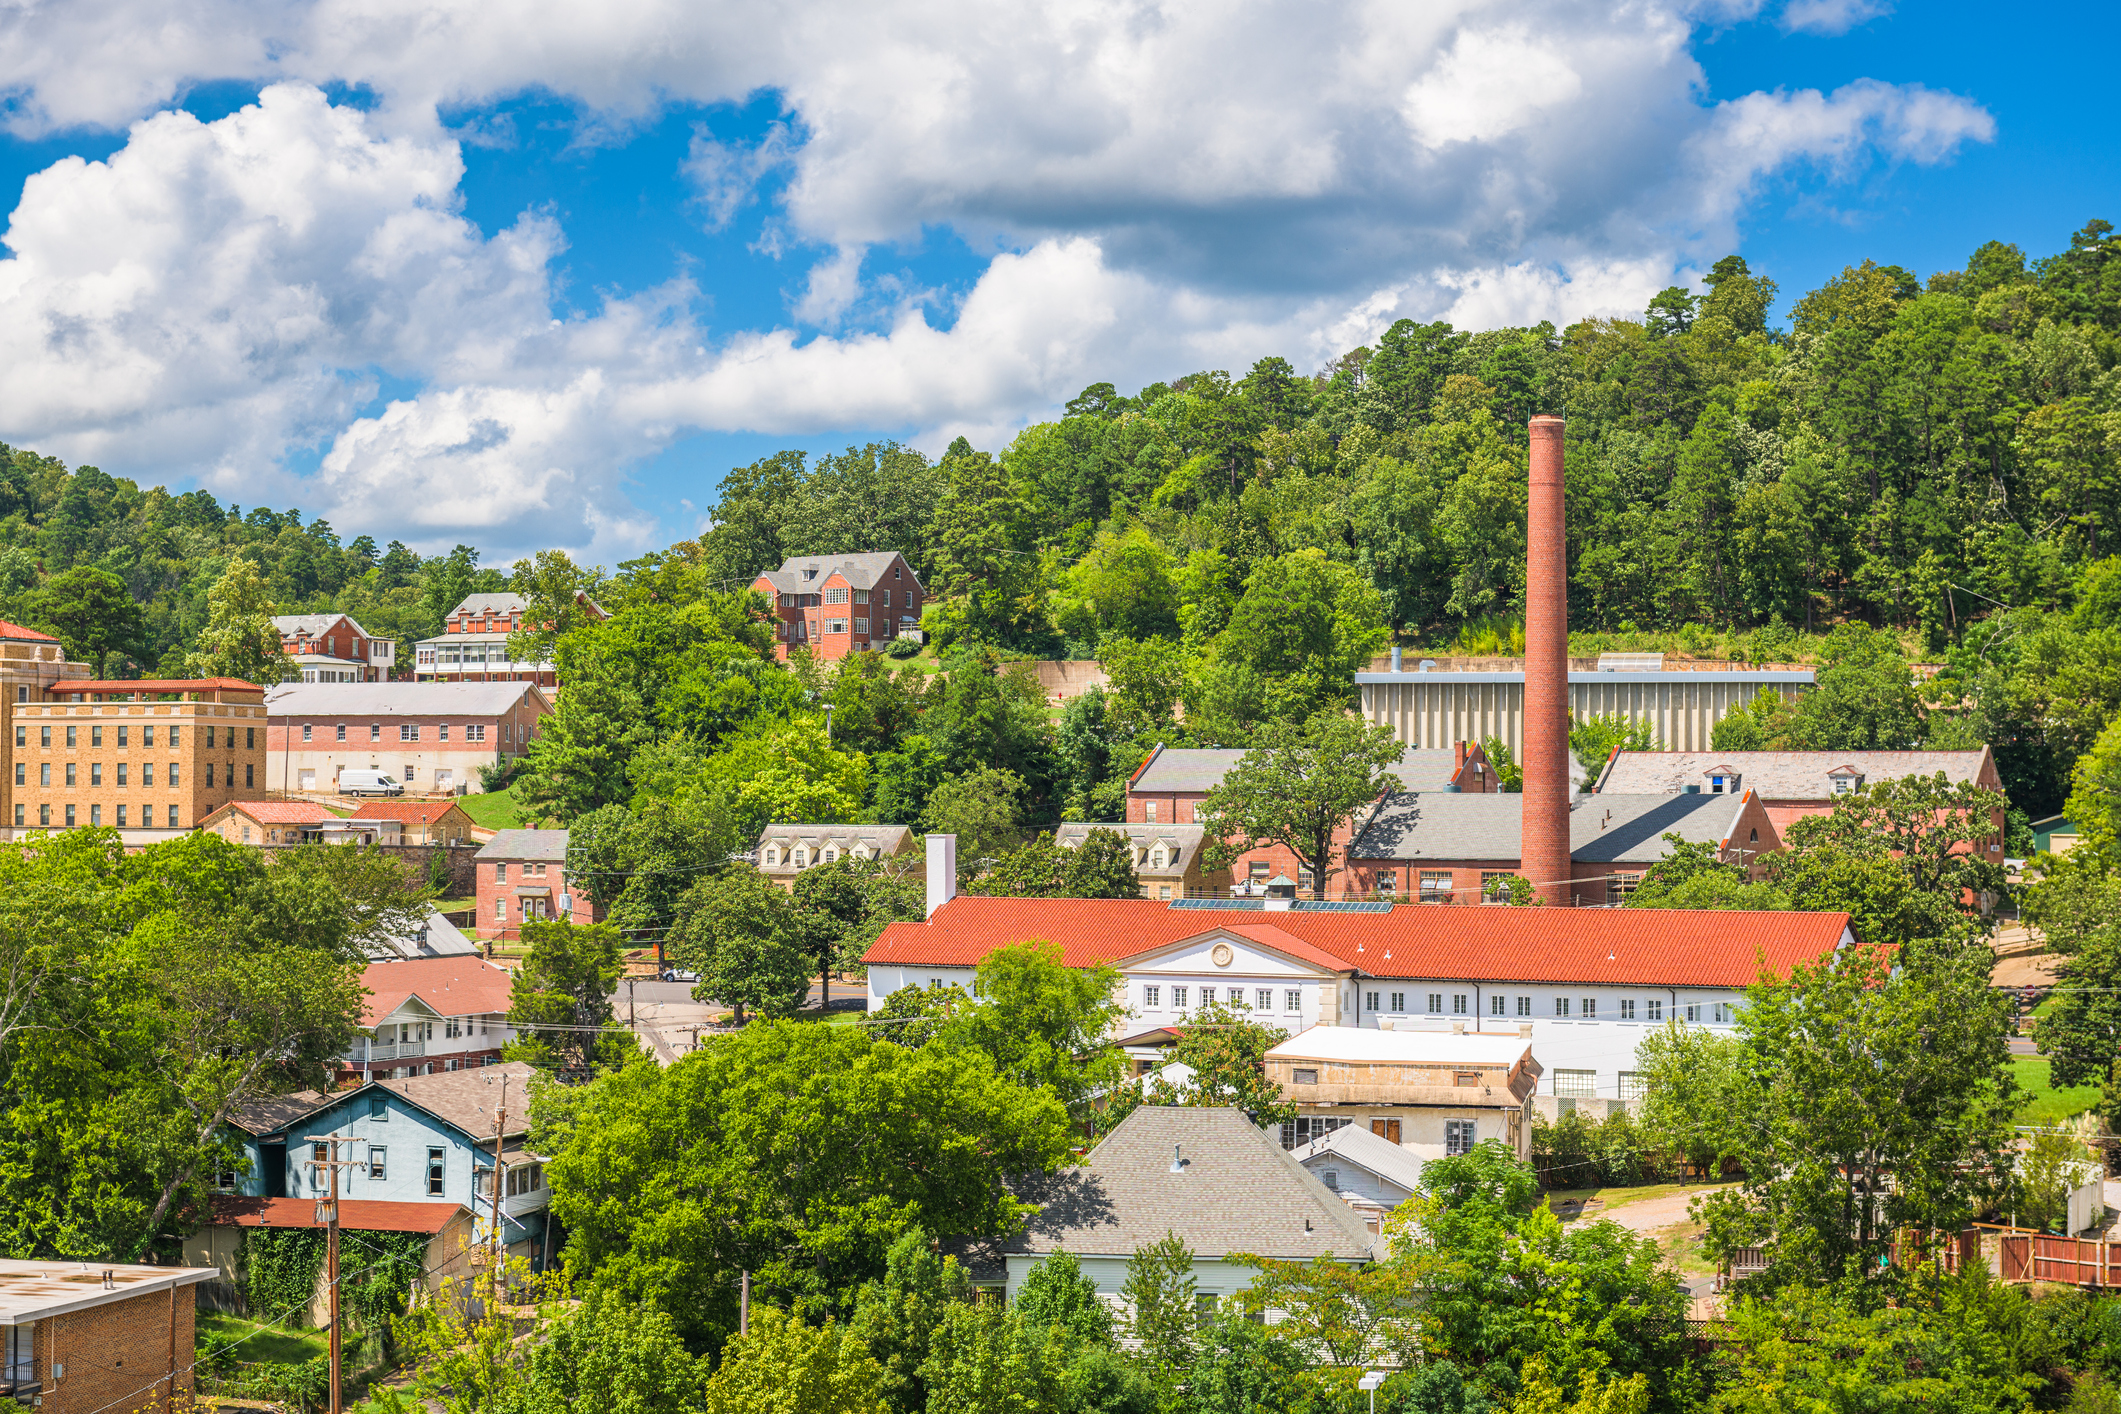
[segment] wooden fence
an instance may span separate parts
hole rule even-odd
[[[2092,1287],[2121,1287],[2121,1242],[2042,1235],[2005,1235],[2001,1241],[2001,1273],[2005,1281],[2044,1281]]]

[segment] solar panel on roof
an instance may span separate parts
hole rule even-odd
[[[1393,907],[1392,903],[1382,901],[1330,900],[1299,900],[1292,903],[1292,911],[1323,913],[1389,913]]]
[[[1264,911],[1264,901],[1259,899],[1232,899],[1189,898],[1169,900],[1168,907],[1175,910],[1254,911]]]

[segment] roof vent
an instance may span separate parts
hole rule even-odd
[[[1181,1157],[1181,1146],[1174,1143],[1174,1155],[1169,1172],[1175,1174],[1182,1174],[1186,1172],[1190,1162]]]

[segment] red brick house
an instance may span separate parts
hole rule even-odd
[[[1125,820],[1130,825],[1190,825],[1198,823],[1197,806],[1246,753],[1237,749],[1168,748],[1159,745],[1129,779]],[[1500,791],[1497,777],[1478,742],[1457,742],[1452,750],[1409,748],[1392,772],[1409,790],[1483,795]],[[1278,876],[1296,881],[1308,897],[1311,871],[1300,865],[1293,853],[1278,845],[1249,851],[1230,864],[1226,881],[1221,871],[1198,889],[1211,895],[1231,886],[1255,888]],[[1328,877],[1329,892],[1337,898],[1349,885],[1346,871]],[[1345,824],[1335,837],[1335,848],[1344,856],[1352,830]]]
[[[301,682],[381,682],[388,678],[395,663],[395,640],[373,636],[347,614],[276,615],[272,621],[282,639],[282,652],[297,661]]]
[[[212,1267],[119,1265],[110,1261],[0,1260],[0,1397],[9,1407],[34,1408],[54,1414],[99,1414],[103,1411],[162,1414],[192,1408],[196,1298],[194,1287],[218,1275]]]
[[[513,829],[500,831],[475,857],[477,885],[477,936],[491,940],[518,939],[525,920],[560,916],[562,899],[571,905],[569,916],[577,925],[600,921],[602,914],[567,878],[565,871],[568,831],[561,829]]]
[[[405,785],[407,795],[477,792],[483,788],[481,769],[524,754],[553,703],[544,690],[531,683],[398,681],[368,684],[287,684],[272,689],[266,699],[268,723],[264,778],[268,787],[294,793],[336,793],[340,773],[348,769],[384,771]]]
[[[419,641],[415,646],[414,676],[426,682],[531,682],[550,688],[557,685],[552,662],[516,662],[508,655],[508,636],[525,628],[521,598],[512,592],[470,594],[447,614],[440,636]],[[610,615],[586,594],[577,593],[576,602],[589,618],[600,621]]]
[[[793,648],[806,647],[818,659],[833,660],[881,646],[903,632],[917,629],[926,595],[910,564],[897,552],[871,552],[863,554],[789,557],[779,569],[762,572],[751,586],[775,604],[777,656],[785,660]]]

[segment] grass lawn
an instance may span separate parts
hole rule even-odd
[[[1602,1203],[1601,1212],[1607,1212],[1630,1203],[1672,1195],[1711,1191],[1718,1188],[1733,1186],[1728,1184],[1689,1184],[1669,1183],[1631,1187],[1618,1187],[1551,1190],[1547,1195],[1548,1204],[1559,1212],[1565,1207],[1579,1211],[1593,1200]]]
[[[230,1315],[201,1310],[196,1315],[197,1346],[202,1355],[209,1349],[242,1341],[234,1350],[234,1358],[245,1362],[300,1363],[328,1354],[328,1339],[323,1332],[296,1331],[249,1321]]]
[[[2101,1091],[2098,1085],[2085,1085],[2056,1090],[2050,1084],[2050,1060],[2037,1056],[2017,1056],[2012,1058],[2012,1069],[2018,1085],[2032,1096],[2017,1115],[2018,1123],[2037,1124],[2067,1119],[2092,1108],[2098,1102]]]
[[[456,802],[472,819],[475,824],[482,828],[499,830],[523,827],[517,817],[516,786],[512,785],[506,791],[473,793],[457,798]]]

